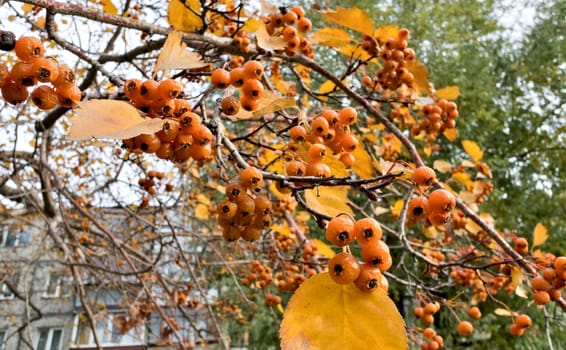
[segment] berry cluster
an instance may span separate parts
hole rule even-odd
[[[456,120],[459,115],[457,104],[454,102],[449,101],[445,99],[438,100],[438,102],[422,106],[421,112],[424,117],[419,123],[412,126],[411,131],[412,135],[418,135],[423,131],[431,141],[435,140],[438,134],[443,132],[447,129],[454,129],[456,126]]]
[[[272,270],[269,266],[263,264],[257,260],[253,260],[250,266],[250,272],[241,280],[242,284],[248,286],[254,283],[258,287],[262,289],[266,289],[273,283]]]
[[[67,108],[73,108],[81,100],[81,91],[75,84],[75,74],[68,66],[59,64],[54,58],[44,56],[44,48],[42,43],[37,37],[23,36],[15,40],[14,34],[0,30],[1,49],[5,51],[14,50],[19,60],[10,69],[4,64],[0,65],[0,85],[2,96],[8,103],[16,105],[25,101],[30,97],[29,88],[36,86],[31,94],[31,100],[39,109],[49,110],[58,105]]]
[[[231,85],[239,90],[239,104],[245,111],[254,111],[258,109],[259,105],[259,100],[263,97],[264,89],[261,79],[263,75],[264,68],[261,62],[253,60],[247,62],[240,67],[236,67],[228,71],[222,68],[218,68],[212,71],[211,76],[211,83],[215,88],[224,89]],[[226,114],[231,115],[236,114],[240,107],[236,108],[232,102],[229,107],[221,110]]]
[[[429,326],[434,323],[434,316],[440,309],[440,304],[436,302],[429,302],[423,306],[419,306],[414,309],[414,316],[420,320],[423,324]]]
[[[350,125],[356,122],[357,118],[357,114],[356,110],[350,107],[346,107],[338,112],[333,110],[327,110],[312,120],[308,128],[301,125],[295,125],[289,131],[291,141],[287,146],[287,150],[294,156],[288,160],[285,170],[287,175],[292,176],[315,176],[328,177],[332,175],[329,166],[322,162],[327,153],[327,147],[336,154],[340,154],[339,160],[347,167],[353,166],[355,159],[352,153],[357,147],[359,142],[355,136],[350,132]],[[300,153],[301,145],[306,142],[310,142],[307,153]]]
[[[218,203],[216,211],[218,215],[219,223],[223,230],[223,236],[226,241],[234,241],[241,238],[247,241],[254,241],[259,239],[261,235],[261,231],[270,227],[272,223],[271,213],[272,211],[272,204],[270,199],[263,195],[255,196],[251,193],[259,191],[264,184],[262,172],[258,169],[254,167],[248,167],[241,172],[239,182],[234,182],[228,185],[225,190],[226,199]]]
[[[407,62],[412,61],[415,57],[415,53],[413,49],[409,48],[407,43],[410,33],[408,29],[403,28],[399,30],[396,38],[388,38],[384,43],[378,38],[374,38],[368,35],[364,35],[361,46],[371,57],[379,56],[383,62],[382,68],[377,72],[375,80],[369,77],[362,78],[362,84],[371,90],[378,89],[383,89],[396,90],[403,84],[411,88],[415,77],[407,68]]]
[[[556,300],[560,299],[562,290],[566,285],[566,256],[555,257],[552,267],[547,267],[542,270],[541,276],[534,277],[531,281],[531,287],[534,291],[533,300],[537,305],[544,305],[548,303],[552,300]]]
[[[364,263],[359,263],[357,258],[347,252],[341,252],[330,259],[328,268],[330,276],[336,283],[343,284],[354,283],[357,288],[363,292],[371,292],[379,288],[387,291],[388,287],[388,283],[385,277],[382,273],[388,270],[392,265],[392,261],[388,246],[381,240],[382,234],[382,230],[378,222],[372,218],[363,218],[355,221],[350,217],[346,215],[339,215],[330,220],[326,228],[326,239],[331,243],[340,247],[344,247],[350,244],[356,239],[361,246],[361,257]]]
[[[444,344],[444,340],[442,336],[438,335],[434,329],[429,327],[426,327],[422,332],[422,334],[424,338],[425,339],[423,343],[421,343],[420,349],[423,350],[436,350],[442,348]]]
[[[304,9],[300,6],[294,6],[289,10],[284,7],[280,8],[280,12],[272,14],[264,19],[264,23],[266,24],[266,29],[269,35],[273,36],[275,35],[280,36],[286,41],[286,46],[284,51],[288,56],[292,56],[299,50],[306,56],[312,59],[314,56],[313,49],[306,38],[300,36],[300,33],[305,33],[311,30],[312,24],[310,20],[306,18]]]
[[[201,162],[211,158],[213,137],[212,133],[208,127],[202,124],[200,116],[192,112],[189,102],[182,98],[182,88],[179,82],[172,79],[164,79],[161,83],[151,79],[143,81],[136,79],[130,79],[124,83],[124,94],[136,108],[145,113],[152,118],[161,118],[165,120],[161,130],[152,134],[142,134],[130,139],[123,140],[124,146],[134,152],[155,153],[158,158],[170,160],[177,162],[184,162],[191,158]]]
[[[529,316],[524,314],[520,314],[520,315],[516,317],[515,322],[510,325],[509,330],[510,334],[514,336],[519,336],[523,335],[524,331],[532,325],[532,322]]]
[[[414,223],[427,218],[429,223],[435,226],[439,226],[447,222],[451,217],[451,212],[455,207],[456,203],[454,195],[446,189],[436,189],[427,196],[423,195],[418,195],[411,198],[408,204],[407,214],[409,223]],[[435,178],[435,174],[434,170],[425,166],[416,168],[412,176],[413,181],[419,186],[428,186],[432,184]]]

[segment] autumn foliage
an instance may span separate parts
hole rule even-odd
[[[454,342],[482,330],[479,321],[486,312],[508,317],[509,333],[519,337],[533,325],[528,315],[550,304],[563,312],[566,308],[562,292],[566,279],[566,260],[540,250],[549,234],[541,223],[532,234],[497,231],[497,220],[480,206],[493,189],[491,171],[477,142],[458,139],[459,93],[457,86],[436,87],[411,44],[410,29],[375,22],[360,8],[319,9],[322,20],[315,22],[308,17],[313,10],[298,6],[277,8],[264,2],[259,12],[236,2],[169,1],[167,25],[150,25],[142,20],[149,9],[133,7],[121,13],[107,0],[97,11],[50,1],[33,1],[29,14],[48,13],[35,33],[15,37],[3,27],[0,68],[0,85],[4,102],[17,111],[34,109],[28,122],[40,145],[40,185],[45,197],[35,205],[49,223],[57,214],[67,219],[73,249],[60,239],[55,245],[73,264],[75,277],[87,270],[93,274],[119,274],[122,268],[134,272],[144,288],[124,288],[124,303],[132,306],[118,327],[124,332],[158,314],[166,323],[160,342],[190,348],[172,317],[166,316],[170,309],[203,308],[218,323],[230,319],[245,328],[258,313],[257,308],[269,308],[278,323],[281,311],[280,345],[284,349],[360,349],[365,348],[402,349],[414,345],[424,349],[442,349],[449,333]],[[137,47],[115,45],[97,60],[85,52],[73,53],[92,66],[92,74],[72,67],[62,51],[73,50],[58,32],[55,13],[76,16],[107,25],[118,25],[140,41]],[[190,277],[191,283],[170,280],[136,255],[157,242],[168,248],[166,264],[201,271],[206,278]],[[105,228],[104,219],[88,213],[108,205],[126,208],[137,216],[128,235]],[[191,224],[176,231],[173,218],[158,216],[151,225],[163,227],[172,240],[165,244],[163,233],[143,230],[142,212],[165,213],[172,208],[181,208],[178,215]],[[209,300],[195,291],[224,289],[211,281],[229,280],[232,298]],[[461,145],[463,158],[455,163],[436,157],[447,143]],[[204,253],[196,260],[177,239],[184,231]],[[85,171],[88,157],[113,159],[100,164],[106,174]],[[102,267],[92,261],[101,253],[116,255],[115,267]],[[2,149],[2,159],[9,163],[21,155],[13,139],[10,147]],[[74,149],[80,149],[81,164],[55,169],[54,164],[64,164]],[[454,330],[434,329],[437,317],[449,318]],[[513,309],[504,302],[510,296],[523,299],[520,309]],[[219,325],[213,336],[226,347],[230,346]],[[88,74],[99,75],[102,82],[81,83]],[[165,281],[158,299],[149,287]],[[127,180],[117,175],[121,166],[132,170]],[[79,180],[89,178],[103,182],[94,188]],[[120,67],[111,72],[103,64],[113,59]],[[58,144],[46,145],[47,135],[56,135]],[[103,141],[107,152],[88,146]],[[120,196],[112,192],[115,183],[121,183]],[[67,182],[61,172],[72,173]],[[16,205],[32,205],[21,199]]]

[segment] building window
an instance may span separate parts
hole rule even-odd
[[[0,350],[5,350],[6,334],[7,333],[3,330],[0,330]]]
[[[37,343],[36,350],[60,350],[61,346],[62,338],[62,329],[58,328],[39,328],[39,337]]]
[[[23,227],[19,228],[15,227],[11,227],[7,226],[0,233],[0,247],[10,247],[21,246],[25,245],[29,242],[30,236],[30,227]]]
[[[96,334],[102,346],[131,345],[143,345],[145,338],[145,327],[136,325],[136,321],[127,325],[127,317],[122,313],[109,313],[103,318],[96,318]],[[87,346],[89,347],[96,346],[89,321],[83,317],[80,316],[76,333],[75,344],[79,346]]]
[[[66,296],[70,295],[69,286],[69,280],[66,276],[61,273],[51,273],[49,277],[46,290],[44,297],[49,298],[54,298]]]
[[[15,296],[12,290],[8,285],[8,283],[4,282],[0,284],[0,299],[11,299]],[[11,287],[15,288],[17,285],[19,278],[19,273],[16,273],[5,277],[9,282],[11,286]]]

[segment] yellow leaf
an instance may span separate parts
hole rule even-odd
[[[230,119],[235,120],[251,120],[258,119],[267,114],[289,108],[297,108],[295,99],[292,97],[281,97],[268,90],[264,90],[264,95],[258,102],[259,107],[256,111],[252,112],[247,111],[242,108],[234,115],[229,117]]]
[[[259,46],[265,50],[283,50],[286,46],[286,42],[282,37],[270,36],[266,28],[265,23],[260,22],[256,33],[257,41]]]
[[[506,309],[500,308],[496,308],[494,311],[495,314],[499,316],[509,316],[507,317],[513,316],[514,313]]]
[[[320,85],[318,92],[320,94],[324,94],[332,92],[336,87],[336,85],[330,80],[326,80],[325,82]],[[325,101],[327,100],[327,96],[319,96],[320,100]]]
[[[406,68],[413,74],[414,78],[414,83],[419,92],[424,92],[429,95],[431,95],[431,89],[428,80],[428,71],[425,65],[419,61],[415,60],[411,60],[407,62]]]
[[[459,97],[460,93],[458,86],[449,86],[447,87],[446,87],[436,91],[436,96],[440,99],[455,100]]]
[[[374,168],[372,164],[372,161],[370,156],[363,146],[362,142],[358,137],[359,146],[355,149],[353,153],[355,161],[351,168],[360,178],[365,179],[371,178],[375,176]]]
[[[514,290],[521,284],[523,279],[523,275],[521,269],[515,266],[511,266],[511,281],[509,285],[510,289]]]
[[[112,2],[111,0],[101,0],[100,2],[103,7],[103,11],[109,14],[113,15],[117,15],[118,12],[116,7]]]
[[[298,290],[291,298],[283,316],[280,330],[281,350],[315,349],[319,350],[334,349],[349,350],[370,349],[408,349],[408,344],[404,321],[393,302],[381,288],[372,293],[364,293],[358,290],[352,283],[343,285],[335,283],[327,273],[321,273],[302,283]]]
[[[473,180],[472,182],[471,177],[468,173],[460,171],[459,171],[452,174],[452,178],[454,179],[460,184],[464,186],[468,189],[472,189],[473,187]]]
[[[168,8],[168,21],[174,29],[187,32],[190,32],[203,26],[203,22],[200,16],[201,12],[200,0],[170,0]]]
[[[454,128],[444,129],[443,135],[451,142],[454,142],[459,135],[458,129]]]
[[[435,226],[431,225],[429,226],[424,226],[422,230],[424,236],[429,239],[436,239],[438,236],[439,232],[436,228]]]
[[[380,169],[382,175],[391,174],[396,174],[403,173],[402,178],[411,178],[412,174],[414,173],[414,169],[402,163],[398,162],[394,162],[388,161],[382,158],[381,157],[379,165]]]
[[[203,204],[197,204],[197,206],[195,208],[195,216],[197,219],[204,220],[208,219],[209,215],[209,211],[207,206]]]
[[[284,314],[284,310],[282,305],[280,302],[277,306],[278,311],[282,314]]]
[[[336,253],[324,242],[318,239],[313,239],[309,242],[313,245],[317,247],[317,253],[328,258],[332,258]]]
[[[200,68],[209,65],[209,63],[202,61],[200,56],[198,53],[188,50],[186,44],[182,41],[183,37],[182,33],[178,31],[174,31],[169,34],[156,63],[155,71],[169,70],[174,69],[185,69]]]
[[[469,140],[463,140],[462,143],[464,150],[474,161],[478,162],[482,159],[483,155],[483,152],[477,144],[476,142]]]
[[[374,31],[374,25],[368,13],[367,12],[355,7],[351,8],[347,8],[337,7],[335,11],[322,11],[323,16],[327,21],[336,23],[356,31],[367,34],[372,35]]]
[[[151,134],[161,129],[164,121],[158,118],[154,119],[144,119],[139,113],[135,107],[125,101],[105,100],[89,100],[80,103],[75,111],[75,116],[71,118],[71,126],[68,138],[72,140],[85,140],[93,137],[98,138],[123,139],[134,137],[141,134]]]
[[[447,161],[443,160],[435,160],[433,163],[433,168],[437,170],[442,173],[446,173],[451,171],[453,167],[452,164]]]
[[[278,225],[272,225],[271,228],[274,231],[281,234],[282,235],[287,237],[291,235],[291,230],[285,222],[285,224],[284,226]]]
[[[532,248],[541,245],[547,240],[549,236],[547,230],[547,228],[541,223],[537,223],[534,230],[533,235],[533,241]]]
[[[342,213],[346,213],[353,215],[351,208],[347,205],[348,199],[347,195],[348,193],[348,186],[340,186],[330,187],[320,186],[320,187],[305,190],[305,199],[307,204],[314,210],[320,213],[333,217]]]
[[[260,21],[256,19],[248,19],[244,24],[242,28],[242,30],[249,33],[253,33],[257,31],[259,27],[260,23]]]
[[[384,43],[387,39],[392,38],[397,38],[399,29],[398,26],[394,25],[385,25],[387,26],[382,26],[377,29],[374,34],[374,37]]]
[[[354,59],[365,61],[369,60],[371,57],[369,53],[367,51],[363,50],[361,46],[347,44],[349,45],[345,45],[340,48],[339,52],[346,56],[351,57]],[[373,63],[377,62],[375,58],[368,61]]]
[[[312,44],[326,45],[327,46],[339,47],[347,44],[351,42],[352,40],[349,34],[342,29],[336,28],[325,27],[320,29],[313,33],[312,37],[309,39]]]
[[[394,219],[398,219],[403,208],[404,202],[404,200],[402,199],[398,199],[394,204],[392,208],[391,209],[391,214]]]

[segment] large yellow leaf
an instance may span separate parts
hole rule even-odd
[[[372,35],[374,31],[374,25],[368,13],[367,12],[355,7],[351,8],[347,8],[337,7],[335,11],[321,11],[324,17],[327,21],[336,23],[356,31],[367,34]]]
[[[284,49],[287,45],[285,41],[282,37],[270,36],[266,28],[265,23],[260,22],[256,33],[257,41],[259,46],[265,50],[280,50]]]
[[[455,100],[459,97],[460,93],[458,86],[449,86],[447,87],[446,87],[436,91],[437,98],[451,100]]]
[[[233,116],[228,117],[233,120],[243,120],[258,119],[267,114],[274,113],[274,112],[289,108],[297,108],[296,102],[293,97],[281,97],[268,90],[266,90],[263,97],[258,101],[259,108],[256,111],[252,112],[247,111],[242,108],[238,113]]]
[[[407,337],[404,322],[395,305],[383,290],[379,289],[371,294],[361,292],[352,284],[341,285],[334,282],[327,273],[322,273],[304,282],[292,297],[285,311],[280,329],[281,345],[281,350],[348,350],[371,349],[393,349],[397,350],[408,349]]]
[[[537,223],[534,230],[533,235],[533,241],[532,248],[541,245],[546,241],[549,236],[547,230],[547,228],[541,223]]]
[[[324,94],[332,92],[336,87],[335,83],[330,80],[327,80],[320,85],[318,93],[320,94]],[[327,96],[320,96],[319,99],[323,101],[325,101],[327,100]]]
[[[398,26],[394,25],[386,25],[380,27],[375,31],[374,36],[374,37],[382,42],[384,42],[389,38],[397,38],[399,30]]]
[[[348,193],[348,186],[338,186],[330,187],[320,186],[316,188],[305,190],[305,198],[306,202],[311,208],[320,213],[333,217],[342,213],[346,213],[353,215],[351,208],[347,205],[348,199],[347,195]]]
[[[200,0],[172,0],[169,2],[168,13],[168,20],[172,27],[177,30],[188,32],[192,31],[203,26],[202,20],[200,16],[201,12]]]
[[[481,160],[483,156],[483,152],[477,144],[476,142],[469,140],[462,140],[462,145],[465,151],[474,161],[478,162]]]
[[[71,118],[71,126],[68,138],[72,140],[86,140],[93,137],[98,138],[123,139],[130,138],[142,134],[150,134],[160,130],[164,121],[158,118],[154,119],[146,119],[141,116],[135,107],[128,103],[123,101],[107,100],[89,100],[80,103],[75,111],[75,116]]]
[[[409,71],[413,74],[414,78],[414,84],[416,88],[417,88],[419,92],[424,92],[429,95],[431,95],[431,90],[428,79],[428,71],[425,65],[419,61],[415,60],[408,61],[406,66]]]
[[[362,140],[358,139],[360,142],[359,146],[355,149],[353,153],[355,160],[354,164],[352,165],[352,169],[360,178],[365,179],[371,178],[375,176],[374,168],[372,164],[372,161],[370,156],[363,146]]]
[[[314,44],[325,45],[327,46],[338,47],[345,45],[351,42],[352,39],[348,33],[341,29],[337,28],[323,27],[325,28],[320,29],[313,33],[312,37],[310,38],[310,42]]]
[[[178,31],[174,31],[169,34],[156,63],[155,71],[175,69],[185,69],[200,68],[209,65],[209,63],[202,61],[200,56],[198,53],[188,50],[186,44],[182,41],[183,37],[182,33]]]

